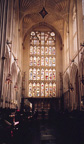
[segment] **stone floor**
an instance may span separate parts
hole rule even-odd
[[[84,120],[72,118],[58,118],[60,119],[50,120],[42,120],[34,119],[36,120],[25,121],[19,128],[18,133],[16,133],[14,137],[11,141],[5,142],[5,139],[4,142],[1,144],[84,144]]]

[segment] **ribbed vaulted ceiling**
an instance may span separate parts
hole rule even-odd
[[[69,4],[69,0],[20,0],[20,19],[24,18],[23,19],[22,21],[23,27],[23,33],[25,37],[26,32],[33,26],[37,24],[42,22],[42,23],[44,22],[52,26],[56,29],[57,29],[61,36],[62,36],[63,32],[64,20],[67,21],[68,21],[68,14]],[[39,13],[42,9],[44,6],[45,8],[48,13],[45,17],[46,18],[42,18],[40,14]]]

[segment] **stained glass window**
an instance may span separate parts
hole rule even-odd
[[[37,80],[40,80],[40,69],[37,69]]]
[[[32,56],[33,52],[33,46],[30,46],[30,53]]]
[[[52,83],[50,83],[49,86],[49,96],[52,96]]]
[[[44,94],[44,83],[41,83],[41,95],[43,98]]]
[[[52,66],[52,57],[49,57],[49,66]]]
[[[37,66],[40,66],[40,57],[37,57]]]
[[[41,55],[44,55],[44,46],[42,46],[41,49]]]
[[[52,47],[52,55],[55,55],[55,47]]]
[[[37,55],[40,55],[40,47],[38,45],[37,50]]]
[[[34,58],[30,57],[30,66],[33,66],[33,59]]]
[[[29,97],[49,97],[56,96],[56,57],[55,40],[55,33],[51,31],[52,32],[46,32],[32,31],[30,37],[30,45],[29,62]]]
[[[36,69],[34,67],[33,72],[33,80],[36,80]]]
[[[41,57],[41,66],[44,66],[44,57]]]
[[[46,57],[45,60],[45,66],[48,66],[48,57]]]
[[[56,96],[56,84],[54,82],[53,87],[53,96]]]
[[[46,82],[45,87],[45,97],[49,96],[48,95],[48,84]]]
[[[48,55],[48,47],[45,47],[45,55]]]
[[[41,72],[41,80],[44,80],[44,69],[42,69]]]
[[[50,68],[49,73],[49,80],[52,80],[52,70]]]
[[[33,83],[33,97],[37,96],[36,95],[36,83]]]
[[[50,45],[49,50],[49,55],[53,54],[52,53],[52,47]]]
[[[30,69],[29,72],[29,80],[32,80],[32,69]]]
[[[30,83],[29,86],[29,97],[32,97],[32,83]]]
[[[33,65],[36,66],[36,57],[34,55],[33,61]]]
[[[34,46],[34,54],[36,54],[36,46]]]
[[[55,57],[53,57],[53,66],[55,66]]]
[[[48,80],[48,69],[46,69],[45,72],[45,80]]]
[[[53,77],[52,75],[54,81],[56,78],[56,70],[54,68],[52,74],[53,72]]]
[[[40,96],[40,85],[41,84],[37,83],[37,96]]]

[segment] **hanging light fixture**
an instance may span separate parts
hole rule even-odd
[[[43,19],[48,13],[45,9],[44,6],[43,9],[39,12]]]
[[[43,9],[39,12],[43,19],[48,13],[45,9],[45,0],[44,0],[44,4]]]

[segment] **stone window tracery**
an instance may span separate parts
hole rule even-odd
[[[56,57],[55,40],[55,33],[53,32],[44,32],[32,31],[30,37],[30,43],[29,60],[29,91],[28,93],[29,97],[49,97],[56,96]]]

